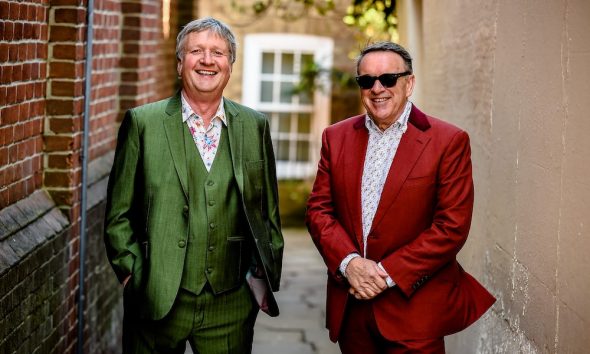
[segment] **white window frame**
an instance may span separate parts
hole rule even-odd
[[[244,41],[244,58],[242,96],[242,102],[246,105],[260,111],[271,112],[291,112],[295,106],[299,111],[311,113],[309,150],[310,154],[309,162],[285,161],[277,161],[277,178],[282,179],[305,179],[315,176],[321,141],[321,134],[324,128],[328,126],[330,122],[331,96],[331,85],[329,71],[332,67],[334,42],[331,38],[309,35],[282,33],[259,33],[246,35]],[[320,79],[321,87],[315,90],[312,105],[261,102],[260,97],[262,78],[269,74],[262,74],[262,52],[291,52],[295,51],[313,54],[314,62],[327,71]],[[297,135],[297,131],[289,134]]]

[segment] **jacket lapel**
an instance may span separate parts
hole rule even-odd
[[[188,194],[187,181],[188,181],[186,165],[186,158],[184,142],[184,124],[182,121],[181,105],[180,90],[175,96],[171,98],[166,108],[166,112],[169,116],[164,119],[164,128],[169,147],[174,165],[184,193],[188,200]]]
[[[243,147],[243,125],[241,117],[239,117],[239,111],[233,103],[229,100],[224,98],[224,108],[227,120],[230,151],[234,173],[235,178],[238,185],[238,189],[243,193],[243,176],[242,161],[243,153],[242,155]]]
[[[345,140],[343,155],[346,186],[345,186],[349,216],[349,220],[352,220],[352,223],[359,250],[362,249],[362,239],[363,241],[362,226],[361,193],[361,181],[364,165],[365,155],[368,142],[368,134],[364,124],[365,116],[364,115],[352,119],[358,119],[353,125],[353,130],[349,131]]]
[[[397,197],[405,181],[427,145],[430,139],[424,132],[417,128],[412,124],[408,124],[408,128],[402,137],[384,185],[379,204],[372,224],[371,231],[374,230],[386,214],[388,210]]]

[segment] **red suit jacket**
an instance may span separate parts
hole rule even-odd
[[[469,138],[467,133],[450,124],[424,114],[414,106],[409,117],[408,129],[403,135],[384,186],[382,194],[367,241],[367,258],[380,262],[397,285],[371,300],[376,321],[382,335],[391,341],[400,340],[436,338],[462,330],[479,318],[496,300],[471,276],[464,271],[455,257],[467,239],[471,221],[474,198]],[[348,296],[349,285],[339,272],[340,263],[349,253],[356,252],[362,255],[361,182],[365,153],[369,141],[363,115],[349,118],[327,128],[323,133],[321,155],[316,178],[308,203],[306,223],[313,240],[328,267],[327,310],[327,324],[332,342],[338,339]]]

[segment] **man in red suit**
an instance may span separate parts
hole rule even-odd
[[[495,301],[494,297],[459,265],[455,257],[467,239],[472,216],[474,193],[468,134],[455,126],[423,113],[408,100],[414,87],[411,55],[402,47],[392,42],[380,42],[363,49],[357,61],[357,81],[367,114],[351,117],[329,127],[323,133],[321,155],[316,178],[308,204],[306,222],[310,233],[328,268],[327,323],[331,340],[338,341],[343,353],[444,353],[444,336],[462,330],[479,318]]]

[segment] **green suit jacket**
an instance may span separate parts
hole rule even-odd
[[[138,304],[141,315],[155,320],[163,318],[171,309],[180,285],[187,248],[183,246],[188,237],[189,227],[186,215],[188,202],[188,177],[183,135],[187,124],[182,122],[180,91],[174,97],[132,109],[127,112],[120,127],[114,161],[109,180],[105,221],[105,243],[109,260],[119,280],[123,281],[128,275],[132,275],[130,282],[126,287]],[[270,307],[268,313],[274,317],[279,313],[272,292],[279,289],[284,241],[281,233],[278,206],[278,197],[274,156],[268,122],[263,114],[224,98],[231,154],[234,173],[257,255],[264,268]]]

